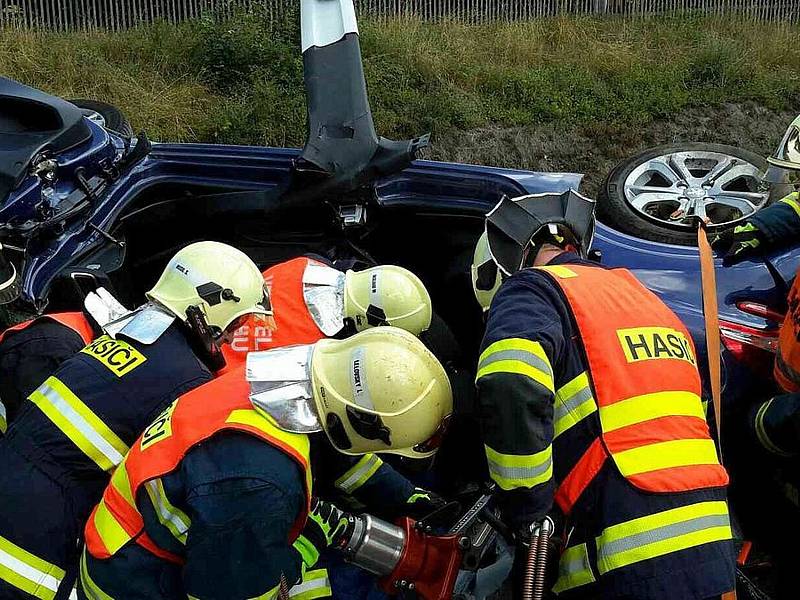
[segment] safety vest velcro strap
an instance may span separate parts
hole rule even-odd
[[[597,405],[592,392],[587,373],[583,372],[568,383],[556,391],[554,410],[554,436],[557,437],[590,415],[597,411]]]
[[[596,540],[598,557],[598,569],[601,574],[636,563],[705,544],[730,540],[732,536],[727,505],[725,501],[711,501],[676,508],[639,518],[606,528]]]
[[[774,399],[774,397],[762,405],[757,412],[755,419],[755,428],[758,439],[764,448],[770,452],[780,456],[787,457],[793,456],[793,454],[782,449],[772,441],[767,432],[764,421],[765,416],[769,409]]]
[[[52,375],[30,395],[30,399],[80,450],[104,471],[111,471],[121,462],[128,450],[127,445],[85,404],[63,383]]]
[[[80,565],[80,575],[79,573],[81,588],[82,590],[89,600],[114,600],[111,596],[104,592],[94,581],[89,574],[86,559],[86,551],[84,547],[81,558]]]
[[[383,462],[376,454],[366,454],[354,465],[335,481],[335,487],[343,492],[347,494],[351,494],[364,485],[381,466]]]
[[[581,586],[590,584],[596,581],[594,574],[591,568],[590,563],[587,545],[586,543],[569,547],[561,554],[559,565],[559,577],[553,589],[556,594]]]
[[[537,453],[526,455],[516,455],[500,453],[487,445],[485,448],[491,477],[502,489],[507,490],[518,488],[531,488],[550,481],[553,475],[552,452],[552,445]]]
[[[23,549],[5,538],[0,537],[0,578],[12,586],[42,600],[53,600],[65,573],[63,569],[40,558]]]
[[[511,338],[498,341],[492,344],[480,355],[476,381],[487,375],[495,373],[508,373],[526,376],[537,382],[552,392],[554,391],[553,372],[550,362],[540,343],[520,338]]]
[[[144,485],[160,523],[169,530],[178,542],[185,545],[188,532],[191,525],[191,519],[182,511],[171,504],[165,492],[162,481],[159,477],[158,479],[147,481]]]
[[[328,597],[332,595],[332,591],[326,568],[306,571],[301,582],[289,589],[289,597],[295,600],[313,600]]]

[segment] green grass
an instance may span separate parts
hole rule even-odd
[[[412,136],[429,130],[437,134],[492,125],[515,126],[553,122],[567,125],[642,126],[694,106],[751,101],[775,110],[796,109],[800,90],[800,46],[796,42],[800,29],[700,17],[636,20],[561,18],[509,25],[467,26],[455,23],[434,24],[411,20],[361,23],[361,41],[373,112],[382,136]],[[137,128],[144,128],[154,139],[302,146],[306,124],[297,25],[292,19],[271,28],[257,15],[240,15],[222,23],[211,19],[174,26],[162,23],[121,33],[58,33],[0,30],[0,73],[61,96],[97,98],[119,105]]]

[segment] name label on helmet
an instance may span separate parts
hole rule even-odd
[[[658,327],[646,327],[617,330],[617,335],[627,362],[631,363],[646,360],[670,359],[683,360],[695,366],[696,362],[691,343],[682,332],[670,328]]]
[[[95,358],[117,376],[121,377],[131,372],[147,360],[145,356],[126,342],[114,339],[107,335],[103,335],[84,348],[81,352]]]
[[[175,409],[177,403],[177,399],[159,415],[156,419],[143,433],[140,445],[142,451],[156,443],[164,440],[172,435],[171,422],[172,415]]]

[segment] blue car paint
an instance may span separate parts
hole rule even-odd
[[[233,190],[267,190],[286,183],[300,150],[258,147],[199,144],[154,144],[150,155],[116,179],[89,211],[68,225],[58,237],[30,246],[22,272],[22,297],[43,310],[51,281],[66,267],[80,264],[89,254],[107,242],[102,235],[88,226],[88,222],[105,231],[110,231],[139,194],[148,187],[165,182]],[[511,196],[547,192],[559,192],[580,186],[582,175],[566,173],[537,173],[529,171],[419,160],[402,172],[374,183],[376,201],[386,207],[398,206],[480,217],[493,207],[503,193]],[[605,265],[627,267],[681,317],[693,335],[701,362],[705,357],[699,262],[697,249],[640,240],[598,223],[594,247],[601,251]],[[777,325],[736,309],[736,301],[747,299],[778,303],[783,292],[762,262],[746,262],[727,269],[718,264],[717,276],[720,319],[760,329],[773,328]],[[54,205],[73,190],[73,172],[81,166],[89,176],[122,154],[123,140],[91,122],[92,140],[58,157],[60,177],[52,197]],[[0,223],[32,219],[42,194],[38,180],[31,175],[0,209]],[[792,249],[771,258],[786,281],[792,279],[800,261],[800,252]],[[737,376],[735,363],[728,357],[726,369],[729,378]]]

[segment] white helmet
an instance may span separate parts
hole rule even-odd
[[[376,327],[343,340],[321,340],[315,344],[311,361],[311,376],[314,400],[320,424],[335,447],[345,454],[355,455],[373,452],[386,452],[414,458],[424,458],[433,455],[438,448],[453,409],[452,391],[448,377],[442,365],[418,338],[406,331],[393,327]]]
[[[209,326],[224,332],[241,317],[252,314],[268,316],[272,313],[262,274],[250,258],[238,249],[222,243],[207,241],[190,244],[175,254],[166,267],[155,286],[146,294],[149,300],[156,302],[183,320],[187,319],[186,310],[193,305],[202,311]]]
[[[380,325],[391,325],[418,335],[430,327],[432,315],[432,304],[429,294],[422,281],[412,272],[399,266],[383,265],[357,272],[347,271],[345,279],[344,309],[345,317],[353,320],[356,330],[360,331]]]
[[[488,311],[495,295],[502,283],[502,276],[490,253],[487,235],[485,231],[479,238],[475,248],[471,272],[474,295],[484,312]]]

